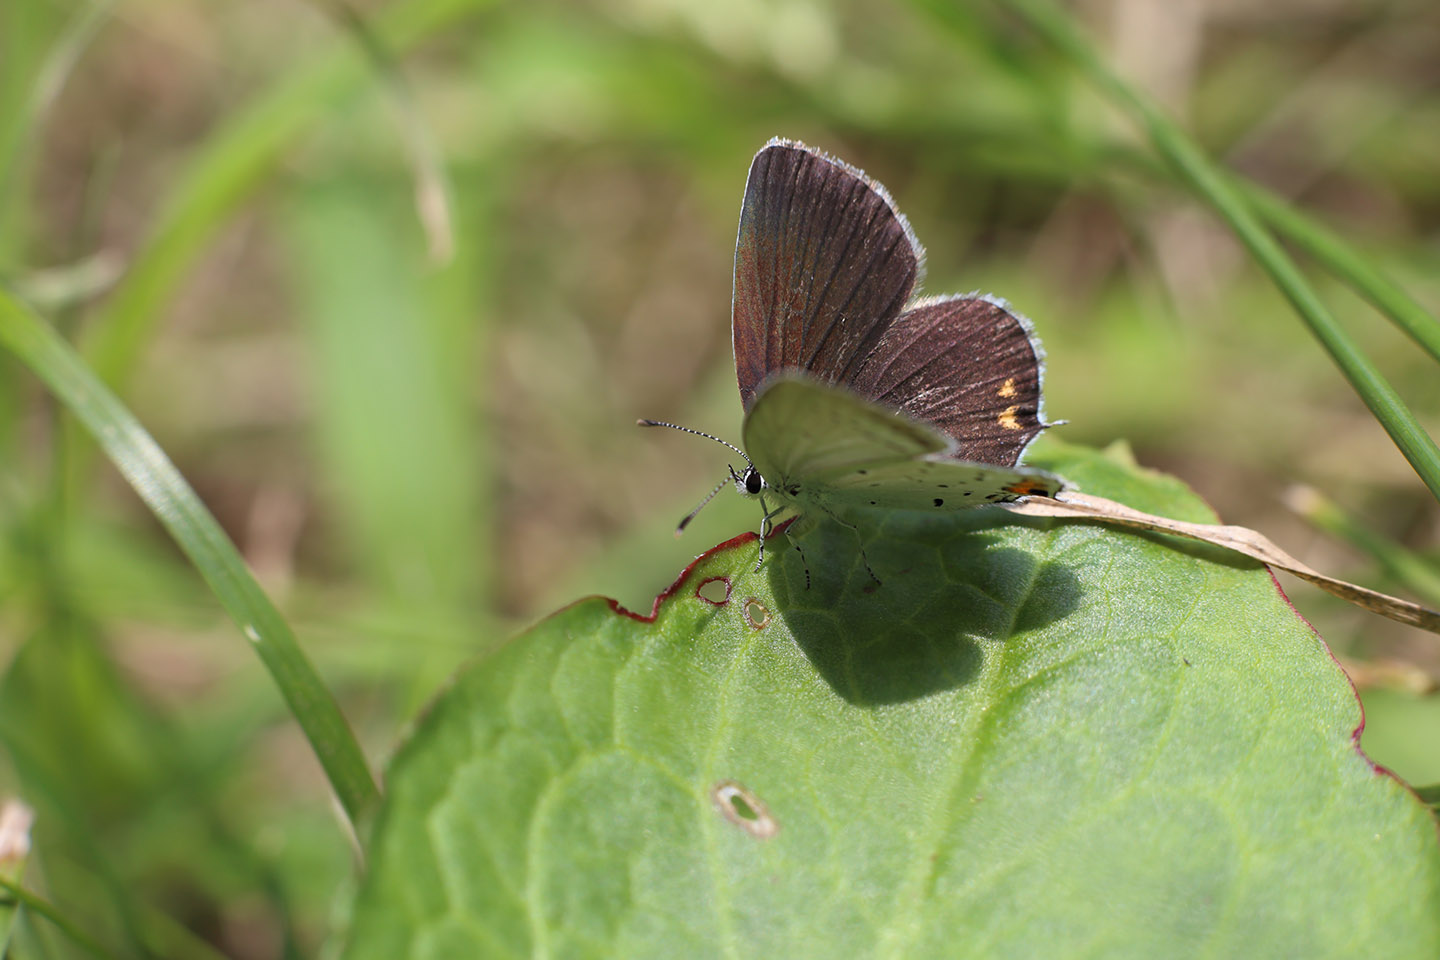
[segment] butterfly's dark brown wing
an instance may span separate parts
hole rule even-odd
[[[883,189],[857,170],[797,143],[773,140],[753,159],[745,193],[736,248],[732,323],[737,376],[744,409],[748,411],[762,382],[782,370],[802,371],[813,379],[829,383],[847,383],[861,359],[872,351],[891,322],[899,315],[918,280],[923,254],[908,225]]]
[[[878,344],[864,357],[847,385],[862,396],[900,410],[952,436],[959,444],[952,455],[955,459],[1006,466],[1015,465],[1026,447],[1044,428],[1041,407],[1042,354],[1027,321],[993,298],[972,296],[941,299],[920,303],[890,324]]]

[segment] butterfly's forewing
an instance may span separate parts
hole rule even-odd
[[[738,381],[744,409],[749,412],[761,384],[781,370],[802,370],[822,383],[848,382],[861,359],[870,354],[888,325],[899,314],[919,279],[922,252],[908,225],[884,191],[857,170],[796,143],[776,139],[760,151],[753,160],[743,202],[735,256],[732,328]]]
[[[957,445],[952,455],[955,459],[1007,466],[1015,465],[1026,446],[1045,428],[1041,416],[1041,354],[1027,322],[1002,303],[985,297],[952,297],[922,303],[898,317],[859,365],[849,386],[863,396],[903,411],[953,437]]]
[[[999,467],[989,464],[946,459],[924,459],[856,465],[845,469],[827,471],[811,479],[810,493],[842,511],[852,507],[921,510],[950,510],[972,507],[988,502],[1008,501],[1020,496],[1052,496],[1064,487],[1059,479],[1045,472],[1021,467]]]
[[[834,471],[843,474],[860,466],[897,461],[906,463],[927,455],[944,454],[952,446],[946,438],[926,426],[865,401],[847,391],[799,378],[786,377],[763,385],[745,419],[742,434],[746,451],[765,480],[782,492],[795,483],[804,488],[811,479]]]

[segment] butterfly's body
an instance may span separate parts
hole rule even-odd
[[[884,189],[857,170],[797,143],[775,139],[757,154],[750,169],[737,239],[732,327],[739,389],[746,414],[743,430],[746,471],[730,473],[740,493],[758,498],[765,509],[759,561],[764,561],[764,535],[778,518],[799,515],[787,531],[793,539],[824,515],[848,526],[845,515],[863,509],[952,510],[1029,495],[1052,495],[1063,487],[1058,477],[1016,465],[1027,445],[1046,427],[1041,408],[1042,354],[1027,322],[1002,301],[986,296],[943,297],[909,302],[922,271],[923,251]]]

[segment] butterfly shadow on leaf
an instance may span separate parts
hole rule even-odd
[[[966,685],[978,676],[986,656],[1003,655],[1004,646],[1027,632],[1062,619],[1078,607],[1082,589],[1075,574],[1062,563],[1047,560],[1025,548],[1035,538],[1006,535],[1005,527],[1043,529],[1044,524],[1016,523],[1001,512],[983,509],[941,516],[896,512],[879,524],[856,518],[868,561],[881,583],[868,573],[854,532],[834,523],[822,523],[799,540],[804,560],[781,533],[766,544],[778,555],[765,565],[781,616],[808,659],[839,696],[852,703],[869,706],[905,702]]]

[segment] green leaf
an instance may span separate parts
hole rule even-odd
[[[824,526],[805,542],[815,583],[806,591],[799,556],[776,537],[773,560],[755,574],[756,542],[743,536],[704,555],[658,604],[653,623],[592,597],[562,610],[467,670],[426,715],[393,761],[345,956],[781,957],[786,956],[1358,956],[1383,941],[1387,957],[1433,957],[1440,945],[1440,855],[1431,815],[1401,783],[1377,771],[1354,746],[1361,714],[1348,680],[1262,567],[1205,547],[1083,523],[1026,521],[984,508],[947,517],[893,513],[865,531],[867,553],[884,586],[869,581],[847,529]],[[1207,519],[1209,511],[1179,483],[1098,454],[1053,446],[1044,462],[1090,492],[1184,519]]]

